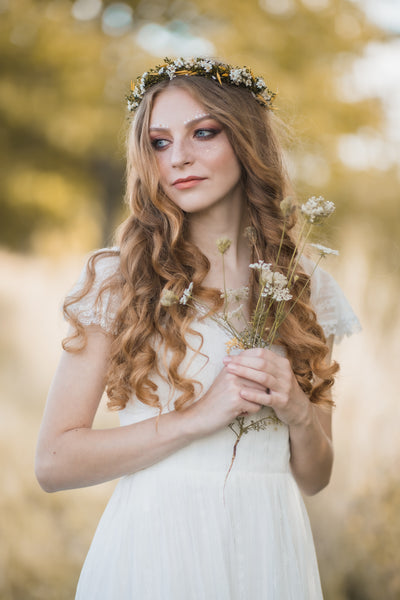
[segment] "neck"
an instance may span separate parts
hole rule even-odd
[[[249,245],[243,234],[245,228],[248,223],[248,217],[241,191],[240,193],[229,198],[229,201],[219,203],[206,211],[194,213],[189,216],[190,238],[201,250],[209,260],[211,265],[210,271],[204,282],[206,286],[222,288],[222,258],[217,248],[216,241],[220,238],[230,238],[231,246],[224,256],[225,270],[227,281],[227,287],[239,287],[248,281],[248,268],[251,253]]]

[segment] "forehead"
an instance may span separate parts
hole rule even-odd
[[[194,98],[194,96],[184,89],[176,87],[172,87],[164,90],[157,96],[154,102],[153,107],[151,112],[150,125],[161,122],[170,122],[179,121],[181,122],[196,116],[196,114],[204,113],[206,110],[203,104]]]

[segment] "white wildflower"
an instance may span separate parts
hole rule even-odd
[[[179,301],[180,304],[185,305],[187,304],[188,300],[192,297],[193,283],[194,282],[191,282],[188,287],[184,290],[182,295]]]
[[[230,312],[226,315],[226,318],[228,321],[237,317],[240,317],[242,313],[243,305],[240,305],[239,307],[234,310]]]
[[[273,277],[273,273],[271,269],[271,263],[266,263],[259,259],[258,263],[254,263],[249,265],[249,267],[255,270],[259,270],[259,280],[261,285],[263,286],[267,283],[272,281]]]
[[[324,246],[320,244],[314,243],[309,244],[319,252],[322,257],[325,257],[329,255],[334,255],[338,256],[339,252],[338,251]]]
[[[269,264],[263,263],[263,267],[260,271],[260,282],[263,287],[261,294],[262,297],[270,296],[274,300],[278,301],[283,300],[288,300],[292,298],[288,288],[288,281],[287,277],[278,271],[274,272],[271,269]]]
[[[288,288],[286,287],[281,288],[275,287],[271,284],[267,283],[264,288],[263,292],[261,294],[262,297],[270,296],[273,300],[278,301],[286,301],[291,299],[292,297]]]
[[[304,216],[308,222],[312,224],[316,223],[320,223],[323,219],[331,215],[335,211],[335,206],[333,202],[325,200],[322,196],[317,197],[313,196],[305,203],[301,207],[301,211]]]
[[[172,290],[163,290],[160,301],[161,305],[165,307],[170,307],[178,303],[179,298],[178,297]]]
[[[264,261],[260,260],[256,263],[250,264],[249,267],[255,270],[265,270],[263,269],[269,270],[271,266],[271,263],[265,263]]]
[[[179,58],[174,61],[174,65],[179,68],[184,66],[184,62],[182,58]]]
[[[248,298],[249,289],[247,286],[243,286],[235,289],[228,288],[225,294],[222,290],[221,298],[226,298],[228,303],[239,302]]]
[[[266,87],[266,85],[263,79],[261,78],[257,78],[256,81],[256,87],[261,90],[265,89]]]

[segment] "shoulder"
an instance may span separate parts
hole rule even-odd
[[[107,331],[112,331],[114,319],[120,303],[121,280],[120,275],[120,254],[118,246],[110,248],[103,248],[92,252],[86,260],[79,277],[77,281],[66,297],[64,305],[64,316],[69,320],[71,315],[79,321],[84,326],[95,324],[99,325]]]
[[[348,336],[360,331],[361,327],[360,323],[343,291],[333,276],[321,267],[317,265],[312,259],[302,256],[301,261],[301,265],[306,273],[311,277],[311,294],[310,301],[316,313],[318,321],[324,331],[326,337],[333,335],[336,342],[340,341],[344,336]]]

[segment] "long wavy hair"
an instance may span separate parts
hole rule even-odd
[[[198,335],[200,344],[196,351],[201,352],[202,336],[191,325],[197,316],[193,307],[179,304],[166,308],[159,303],[163,290],[172,290],[179,296],[192,280],[194,295],[209,305],[211,312],[221,308],[220,291],[203,286],[203,282],[210,268],[209,260],[189,238],[189,216],[168,198],[160,186],[156,159],[149,135],[149,121],[155,98],[169,86],[182,88],[194,96],[204,107],[205,111],[221,123],[241,165],[241,176],[249,224],[254,228],[253,261],[260,257],[267,262],[275,263],[284,223],[280,203],[286,194],[289,184],[282,161],[282,154],[276,131],[274,115],[260,106],[246,89],[225,85],[197,76],[182,76],[153,85],[146,93],[130,126],[127,139],[127,176],[126,199],[131,212],[118,231],[118,250],[108,250],[96,253],[89,259],[86,282],[80,293],[65,301],[64,310],[76,330],[63,343],[64,348],[75,352],[86,344],[85,328],[69,308],[90,290],[95,278],[96,263],[107,255],[120,254],[119,270],[102,283],[98,297],[107,292],[118,297],[118,307],[113,323],[111,352],[106,382],[110,409],[123,409],[133,394],[144,403],[162,410],[154,377],[155,373],[166,379],[177,396],[173,406],[179,411],[195,400],[195,381],[179,370],[188,348],[187,334]],[[278,343],[284,347],[300,386],[313,403],[333,405],[329,392],[339,365],[326,360],[329,351],[323,331],[310,304],[310,288],[309,284],[280,328]],[[293,230],[295,215],[286,226],[278,266],[284,273],[295,249]],[[249,309],[254,309],[258,288],[253,270],[250,276]],[[297,267],[298,278],[292,290],[295,299],[309,276]]]

